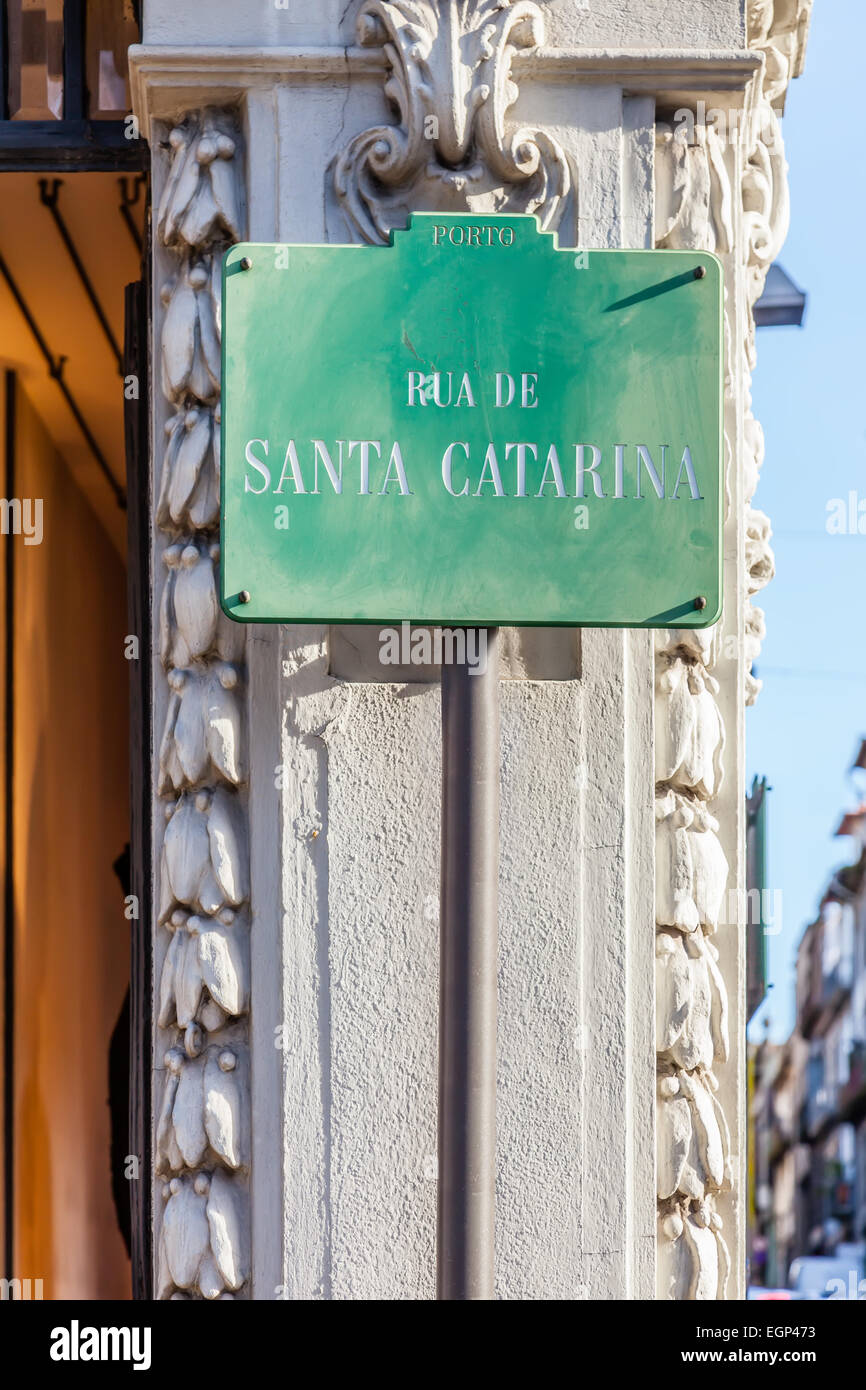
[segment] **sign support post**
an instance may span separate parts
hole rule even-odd
[[[443,663],[441,686],[442,712],[442,826],[441,831],[437,1286],[438,1300],[493,1300],[496,1113],[499,821],[499,628],[481,629],[486,638],[486,665],[473,670],[465,663]]]

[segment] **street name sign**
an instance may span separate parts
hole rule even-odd
[[[710,253],[683,251],[577,251],[563,248],[529,216],[458,215],[418,214],[384,246],[240,244],[224,259],[222,324],[221,603],[231,617],[244,621],[701,627],[719,619],[722,593],[722,267]]]

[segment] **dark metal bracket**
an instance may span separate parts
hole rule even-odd
[[[130,210],[139,203],[141,191],[147,184],[147,174],[143,172],[130,179],[125,176],[120,177],[118,181],[121,195],[119,210],[129,231],[137,250],[140,255],[143,249],[142,237]],[[131,193],[129,188],[131,183]]]
[[[49,376],[56,381],[100,469],[109,484],[120,509],[126,510],[126,495],[124,489],[114,476],[108,463],[64,378],[64,367],[67,359],[63,356],[54,357],[2,254],[0,254],[0,271],[39,348],[48,369]]]

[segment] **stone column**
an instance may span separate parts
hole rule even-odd
[[[650,47],[661,25],[638,0],[586,7],[577,0],[368,0],[328,5],[236,3],[149,0],[143,45],[131,53],[136,109],[154,155],[154,270],[153,537],[159,583],[154,696],[156,833],[154,1219],[159,1297],[432,1298],[434,1289],[440,695],[434,669],[384,683],[373,632],[351,628],[235,627],[220,616],[215,596],[219,391],[217,261],[231,240],[381,242],[411,209],[531,212],[568,247],[699,245],[720,251],[728,269],[726,616],[722,633],[660,634],[615,631],[505,632],[502,678],[502,818],[497,1290],[498,1298],[653,1298],[656,1285],[656,1083],[659,1089],[660,1297],[717,1297],[738,1287],[724,1268],[741,1266],[743,1068],[736,1043],[724,1063],[724,1036],[741,1036],[743,951],[735,925],[713,937],[727,885],[742,885],[742,701],[745,678],[746,511],[746,214],[731,190],[748,179],[740,155],[701,143],[681,152],[668,119],[681,96],[721,94],[723,105],[754,112],[763,90],[762,52],[748,49],[738,0],[671,22],[670,47]],[[653,1044],[653,951],[660,967],[658,1056]]]
[[[746,1197],[745,1028],[745,826],[744,705],[754,702],[761,685],[750,673],[764,633],[763,613],[750,600],[774,575],[769,519],[751,506],[763,456],[763,436],[750,408],[750,374],[756,360],[753,309],[788,228],[787,178],[780,122],[788,81],[802,70],[812,0],[756,0],[748,5],[747,41],[758,65],[741,98],[703,89],[680,95],[679,110],[660,109],[656,130],[656,243],[659,247],[702,248],[720,255],[725,267],[725,614],[708,632],[656,634],[657,923],[656,1006],[658,1069],[658,1296],[692,1299],[744,1298]]]

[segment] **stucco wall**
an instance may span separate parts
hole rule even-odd
[[[558,46],[639,47],[733,48],[744,45],[745,21],[743,0],[691,0],[686,4],[675,4],[670,0],[641,0],[637,3],[609,0],[542,0],[540,7],[547,19],[547,43]],[[209,0],[208,4],[179,5],[172,0],[145,0],[143,42],[150,44],[187,44],[274,45],[353,43],[356,5],[336,0],[262,0],[254,4],[238,4],[235,0]]]

